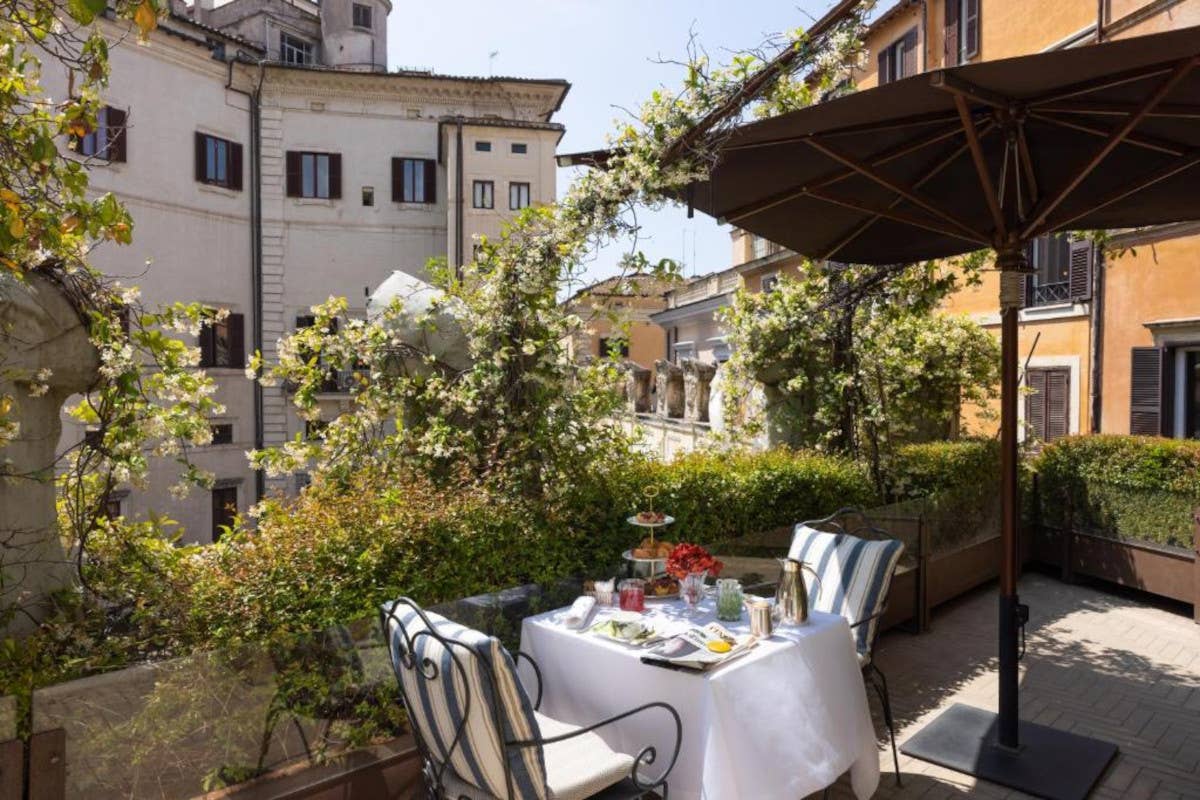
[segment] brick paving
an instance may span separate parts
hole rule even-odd
[[[1043,575],[1027,574],[1020,582],[1020,598],[1032,608],[1021,680],[1021,718],[1117,743],[1121,750],[1092,796],[1103,800],[1200,798],[1200,627],[1191,620],[1190,608],[1158,606],[1147,600],[1064,583]],[[880,638],[877,657],[889,680],[899,744],[955,701],[995,709],[996,600],[994,586],[973,593],[935,611],[930,633],[918,636],[893,631]],[[900,755],[903,788],[896,788],[890,751],[877,702],[872,694],[872,706],[880,733],[881,784],[876,798],[1021,798],[1027,795]],[[853,798],[845,777],[829,795],[836,798]]]

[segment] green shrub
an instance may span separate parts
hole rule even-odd
[[[1044,523],[1058,527],[1073,526],[1109,536],[1183,548],[1192,546],[1192,510],[1200,501],[1200,443],[1162,438],[1109,435],[1067,437],[1046,446],[1033,464],[1039,479],[1039,512]]]
[[[980,488],[990,489],[999,484],[999,445],[994,439],[964,439],[962,440],[904,445],[898,448],[895,455],[887,465],[887,489],[890,499],[902,500]]]

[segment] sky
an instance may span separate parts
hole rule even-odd
[[[395,0],[389,19],[389,67],[428,69],[454,74],[562,78],[573,84],[562,108],[553,118],[567,126],[559,153],[598,149],[618,118],[629,119],[623,108],[634,109],[658,86],[678,87],[683,69],[656,60],[685,60],[690,30],[715,62],[727,63],[730,52],[759,46],[767,36],[809,24],[832,6],[832,0],[743,0],[733,3],[710,0],[441,0],[437,2]],[[684,275],[702,274],[728,267],[731,255],[729,228],[698,212],[689,221],[684,208],[639,213],[641,249],[653,262],[665,257],[684,261]],[[612,246],[594,255],[587,265],[587,278],[598,279],[614,274],[622,248]],[[572,170],[559,170],[558,187],[560,195],[568,187]]]

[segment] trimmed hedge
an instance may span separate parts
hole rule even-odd
[[[936,442],[906,445],[899,448],[887,467],[889,499],[900,500],[933,496],[945,493],[966,490],[991,489],[998,484],[1000,472],[998,441],[991,439],[964,439],[956,441]]]
[[[1033,465],[1039,477],[1039,510],[1043,522],[1052,526],[1090,530],[1100,535],[1189,549],[1193,540],[1192,510],[1200,503],[1200,442],[1152,437],[1109,435],[1067,437],[1045,446]],[[1072,509],[1072,519],[1067,520],[1067,508]]]

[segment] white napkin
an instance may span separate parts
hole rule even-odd
[[[596,598],[589,596],[579,596],[574,602],[567,612],[563,620],[564,625],[569,628],[576,629],[582,628],[588,620],[596,604]]]

